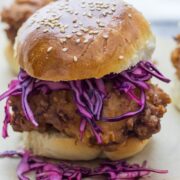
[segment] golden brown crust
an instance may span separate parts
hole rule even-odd
[[[140,140],[136,138],[129,138],[124,144],[118,145],[118,144],[114,146],[116,146],[115,151],[105,151],[99,146],[100,147],[94,146],[90,146],[82,142],[76,141],[75,139],[67,137],[67,136],[60,135],[59,133],[40,133],[36,131],[31,131],[33,132],[24,133],[24,136],[25,148],[30,150],[36,155],[42,156],[50,158],[60,159],[71,160],[92,160],[98,158],[107,158],[111,160],[118,160],[130,157],[142,151],[149,141],[150,140]]]
[[[63,80],[73,80],[93,78],[99,78],[105,75],[113,72],[117,73],[122,71],[135,64],[140,60],[150,57],[154,47],[154,40],[148,23],[141,14],[132,7],[127,5],[123,1],[115,0],[106,0],[98,4],[98,1],[93,1],[93,3],[81,0],[77,1],[71,0],[68,2],[61,0],[61,1],[53,3],[40,10],[24,24],[20,31],[16,43],[16,58],[22,68],[32,76],[44,80],[58,81]]]

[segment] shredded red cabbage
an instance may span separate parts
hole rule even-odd
[[[80,135],[82,139],[87,124],[89,124],[99,144],[102,142],[101,137],[102,130],[98,126],[96,122],[97,121],[113,122],[123,120],[130,117],[134,116],[140,113],[144,110],[146,102],[145,90],[149,89],[148,81],[153,77],[155,77],[167,83],[169,82],[169,79],[165,78],[155,67],[151,62],[147,61],[140,61],[136,66],[129,69],[119,74],[113,74],[106,76],[101,79],[91,79],[79,81],[61,82],[54,82],[44,81],[38,80],[29,76],[25,71],[21,70],[18,77],[18,80],[14,80],[10,83],[9,88],[5,93],[0,96],[0,100],[1,100],[10,96],[16,96],[20,95],[22,98],[22,105],[24,113],[27,119],[32,122],[35,126],[39,126],[30,107],[28,101],[28,96],[32,93],[36,91],[40,91],[44,93],[48,93],[52,91],[59,90],[65,90],[72,91],[74,95],[74,100],[76,104],[77,109],[82,119],[80,127]],[[116,89],[123,93],[127,94],[130,98],[136,102],[139,107],[139,109],[135,111],[122,114],[117,117],[103,117],[102,114],[103,107],[103,103],[107,95],[105,84],[106,81],[111,81]],[[5,129],[8,126],[4,125],[4,131],[5,133],[3,137],[7,137],[8,136]],[[6,117],[5,124],[7,124],[8,110],[6,110]],[[139,97],[136,95],[137,89],[140,93]]]
[[[37,180],[61,180],[65,179],[72,180],[72,179],[76,180],[80,180],[84,178],[91,178],[91,180],[93,176],[101,177],[101,176],[109,180],[127,179],[132,180],[149,175],[151,173],[155,173],[164,174],[169,172],[166,170],[157,170],[149,168],[147,168],[147,162],[145,162],[141,165],[137,164],[128,164],[127,162],[123,161],[102,161],[99,166],[100,167],[93,168],[83,167],[71,164],[72,163],[62,162],[54,163],[47,160],[43,158],[34,156],[30,153],[26,151],[19,152],[13,151],[7,151],[5,152],[0,154],[0,158],[6,158],[4,157],[13,158],[21,157],[21,160],[17,168],[17,175],[20,180],[30,180],[30,179],[27,175],[28,173],[33,172],[35,173],[36,179]]]

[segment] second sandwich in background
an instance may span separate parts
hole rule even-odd
[[[1,15],[2,22],[6,23],[7,24],[7,28],[5,30],[8,38],[8,42],[6,46],[5,53],[7,59],[10,66],[13,71],[13,72],[17,74],[19,71],[19,66],[17,62],[15,60],[13,54],[14,54],[13,49],[15,38],[17,34],[17,32],[23,23],[35,12],[40,8],[48,4],[49,3],[55,1],[53,0],[14,0],[12,4],[8,7],[6,7],[2,10]]]
[[[177,45],[176,49],[172,52],[172,57],[171,55],[172,62],[176,70],[176,75],[175,79],[173,92],[172,95],[174,105],[178,108],[179,111],[180,109],[180,35],[177,35],[175,39],[177,43]]]

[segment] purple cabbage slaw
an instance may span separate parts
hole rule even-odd
[[[71,164],[73,163],[63,162],[49,162],[48,160],[41,157],[33,156],[30,152],[26,151],[18,151],[20,152],[12,151],[7,151],[3,153],[0,153],[0,158],[16,158],[20,156],[21,160],[17,168],[17,175],[20,180],[30,180],[30,179],[27,175],[28,173],[33,172],[35,173],[36,179],[37,180],[61,180],[65,179],[72,180],[80,180],[86,178],[91,178],[95,176],[98,177],[103,177],[109,180],[118,180],[122,179],[133,180],[149,175],[151,173],[155,173],[164,174],[169,172],[166,170],[157,170],[149,168],[147,168],[147,162],[145,161],[142,165],[136,164],[128,164],[127,162],[123,161],[110,161],[104,160],[100,163],[99,167],[93,168],[84,167],[75,165]]]
[[[80,135],[82,139],[84,133],[86,129],[87,124],[89,124],[99,144],[102,142],[101,137],[102,129],[95,123],[98,121],[113,122],[123,120],[130,117],[137,115],[143,111],[145,107],[146,103],[146,98],[145,91],[149,89],[148,81],[153,77],[155,77],[164,82],[168,83],[170,80],[164,77],[155,67],[150,61],[141,61],[135,66],[119,74],[114,74],[108,75],[100,79],[91,79],[78,81],[62,82],[54,82],[44,81],[38,80],[29,76],[25,71],[21,70],[18,76],[18,79],[11,82],[8,89],[5,93],[0,96],[0,101],[11,96],[22,96],[22,104],[23,110],[27,120],[31,121],[35,125],[33,126],[38,126],[38,124],[29,105],[28,100],[28,96],[32,93],[36,91],[40,91],[44,93],[48,93],[52,91],[59,90],[65,90],[72,91],[74,95],[74,99],[78,112],[82,119],[80,126]],[[132,100],[136,102],[139,107],[138,110],[119,115],[118,117],[102,117],[103,103],[106,97],[108,96],[106,91],[105,84],[106,81],[111,81],[116,89],[121,93],[127,94]],[[4,138],[8,136],[7,131],[7,125],[10,121],[10,113],[6,105],[6,117],[4,122],[3,133]],[[139,97],[136,95],[137,89],[140,93]]]

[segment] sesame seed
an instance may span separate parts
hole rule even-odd
[[[95,31],[92,33],[97,34],[99,33],[99,31]]]
[[[114,14],[110,11],[108,11],[107,14],[111,15]]]
[[[81,40],[79,38],[78,40],[77,38],[76,43],[79,44]]]
[[[103,16],[107,16],[107,12],[103,12]]]
[[[77,19],[75,19],[74,18],[73,23],[76,23],[77,21]]]
[[[108,9],[109,7],[109,5],[104,5],[103,7],[104,9]]]
[[[92,18],[92,14],[89,12],[88,14],[87,12],[87,17]]]
[[[82,33],[80,32],[75,33],[78,35],[76,36],[82,36]]]
[[[64,24],[64,27],[65,29],[69,27],[70,26],[66,24],[65,26]]]
[[[70,10],[69,11],[68,7],[63,8],[67,11],[65,12],[69,12]]]
[[[36,28],[36,29],[40,29],[40,28],[39,24]]]
[[[43,32],[43,33],[47,33],[48,31],[48,29],[44,29]]]
[[[63,52],[67,52],[68,50],[68,48],[63,48],[62,50]]]
[[[110,37],[106,34],[104,34],[103,37],[104,39],[108,39]]]
[[[61,41],[59,42],[63,43],[67,41],[65,38],[63,38],[59,40]]]
[[[100,20],[97,20],[96,23],[99,24],[100,22]]]
[[[82,42],[86,44],[87,42],[88,44],[88,39],[86,39]]]
[[[52,46],[48,48],[47,51],[48,53],[54,48]]]
[[[73,28],[72,33],[76,33],[77,31],[78,30],[74,29]]]
[[[124,56],[120,55],[119,58],[119,60],[123,60],[124,58]]]
[[[94,8],[94,4],[89,4],[90,9],[91,8]]]
[[[87,28],[83,28],[82,26],[81,30],[86,33],[90,30]]]
[[[113,6],[111,9],[114,13],[116,10]]]
[[[60,31],[61,33],[65,33],[65,28],[61,28]]]
[[[36,21],[32,20],[31,24],[34,24],[35,22]]]
[[[77,28],[79,27],[78,24],[76,24],[72,27]]]
[[[94,35],[99,33],[99,31],[92,30],[88,33],[90,34],[94,34]]]
[[[70,35],[66,35],[66,36],[68,39],[72,38],[72,35],[68,34]]]
[[[71,10],[69,13],[72,14],[75,12]]]
[[[74,62],[77,62],[78,60],[77,56],[74,56],[73,58]]]
[[[93,33],[92,29],[90,32],[89,30],[89,34],[93,34]]]
[[[128,14],[128,17],[131,18],[132,18],[132,14]]]
[[[94,11],[96,9],[94,8],[90,8],[90,11]]]
[[[73,14],[77,15],[80,13],[76,12]]]
[[[104,27],[106,26],[102,23],[97,24],[100,26],[98,27]]]

